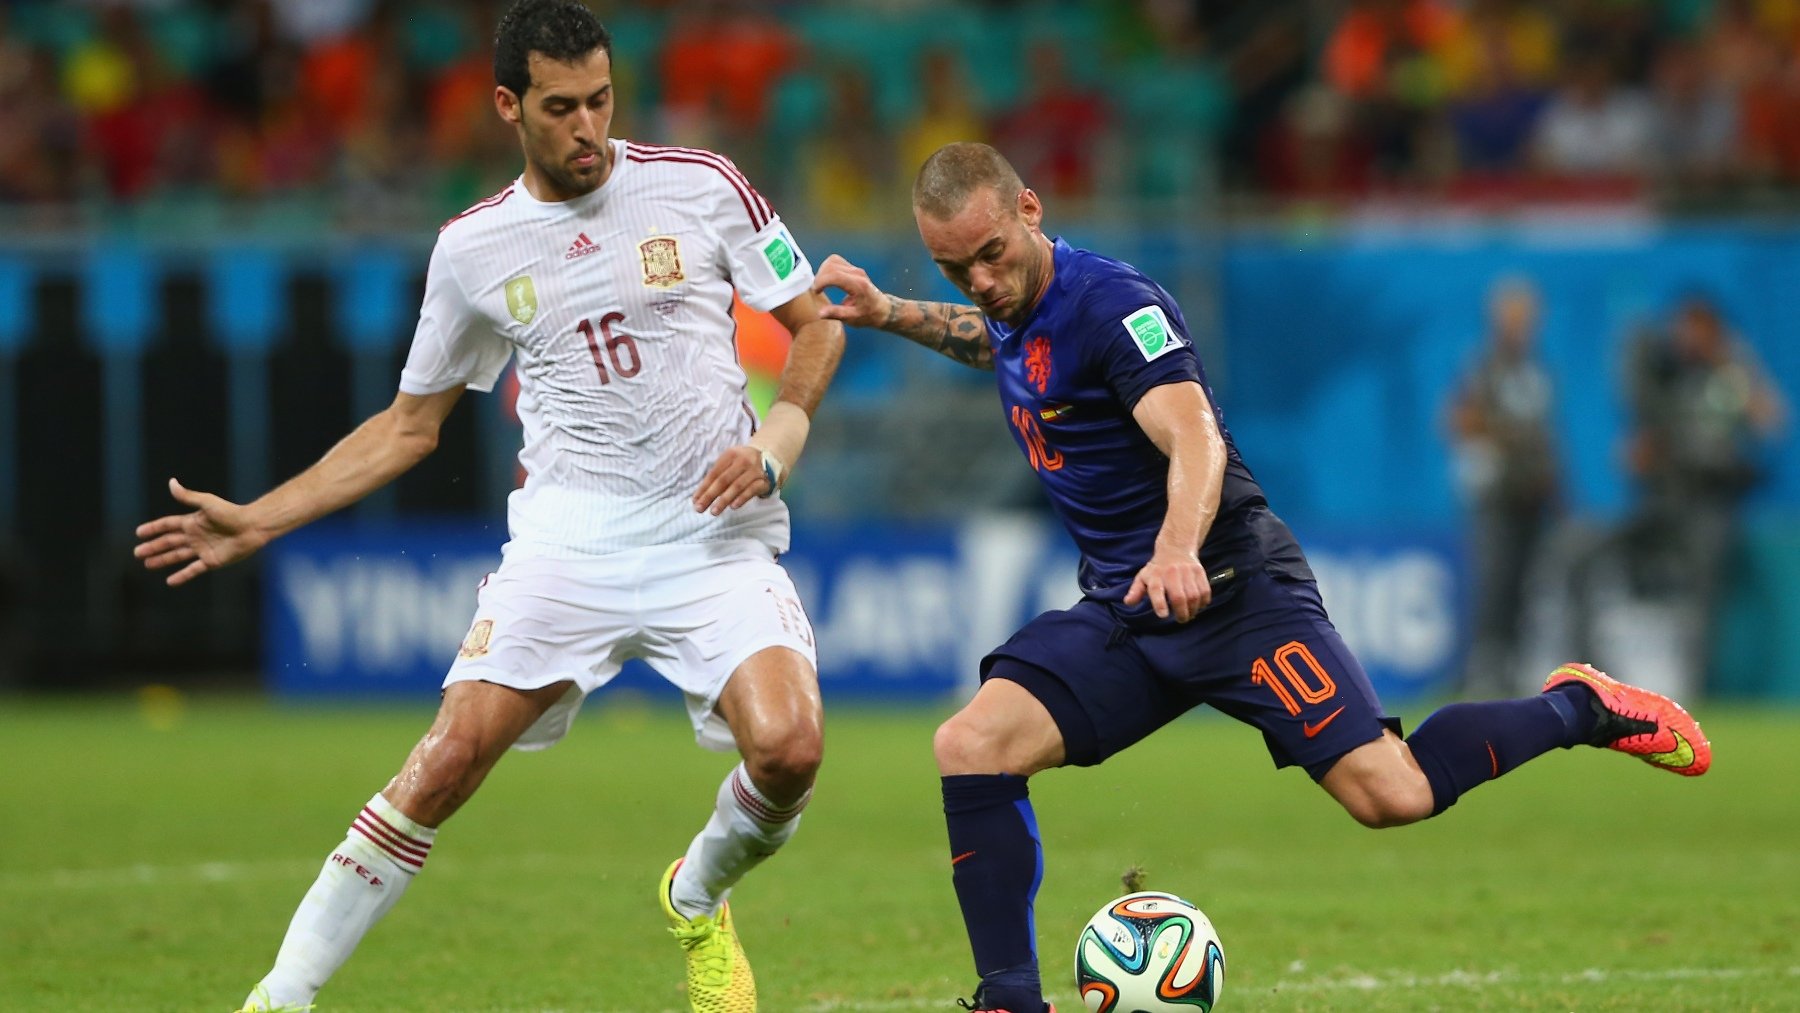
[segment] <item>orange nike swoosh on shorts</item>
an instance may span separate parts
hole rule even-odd
[[[970,851],[954,856],[951,861],[952,866],[953,866],[975,855],[976,851]]]
[[[1303,734],[1310,739],[1315,737],[1345,709],[1344,705],[1339,708],[1317,723],[1303,722]]]

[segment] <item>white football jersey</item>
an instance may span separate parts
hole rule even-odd
[[[487,392],[516,353],[526,483],[509,498],[510,551],[587,554],[662,544],[754,538],[781,552],[788,546],[788,513],[780,498],[757,499],[720,517],[695,512],[690,499],[722,452],[747,440],[757,425],[736,353],[732,288],[756,309],[773,309],[811,288],[813,270],[777,215],[726,157],[698,149],[653,146],[611,139],[613,167],[605,183],[594,192],[560,203],[534,200],[520,179],[445,224],[431,256],[424,302],[399,389],[418,396],[461,386]]]

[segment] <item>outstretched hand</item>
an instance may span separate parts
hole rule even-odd
[[[849,326],[876,328],[888,320],[891,300],[872,281],[864,270],[837,254],[831,254],[816,268],[813,292],[825,297],[819,312],[822,317],[840,321]],[[832,303],[825,291],[829,287],[844,291],[843,302]]]
[[[140,540],[133,555],[143,561],[147,569],[158,570],[176,566],[182,567],[165,579],[168,586],[178,586],[204,573],[243,559],[258,550],[267,540],[250,523],[246,508],[214,495],[190,490],[171,477],[169,484],[171,495],[182,505],[194,508],[193,512],[166,516],[139,525],[135,533]]]

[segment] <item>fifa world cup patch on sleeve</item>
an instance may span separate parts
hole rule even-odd
[[[778,280],[785,281],[794,271],[798,262],[798,256],[784,229],[768,242],[762,249],[762,254]]]
[[[1174,349],[1183,346],[1184,342],[1173,330],[1163,309],[1159,306],[1152,304],[1135,311],[1123,318],[1122,323],[1146,361],[1153,360]]]
[[[494,623],[492,619],[480,619],[473,624],[464,639],[458,652],[458,657],[462,659],[475,659],[488,655]]]

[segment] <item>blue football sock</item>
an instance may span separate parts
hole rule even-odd
[[[1008,775],[955,775],[942,778],[942,791],[952,859],[953,881],[970,940],[976,968],[983,980],[979,998],[981,1008],[1036,1013],[1044,1009],[1035,948],[1034,900],[1042,878],[1042,851],[1025,778]]]
[[[1445,811],[1465,793],[1554,748],[1566,748],[1587,742],[1597,719],[1589,705],[1590,690],[1576,685],[1565,685],[1529,698],[1451,704],[1431,714],[1406,741],[1433,789],[1433,816]]]

